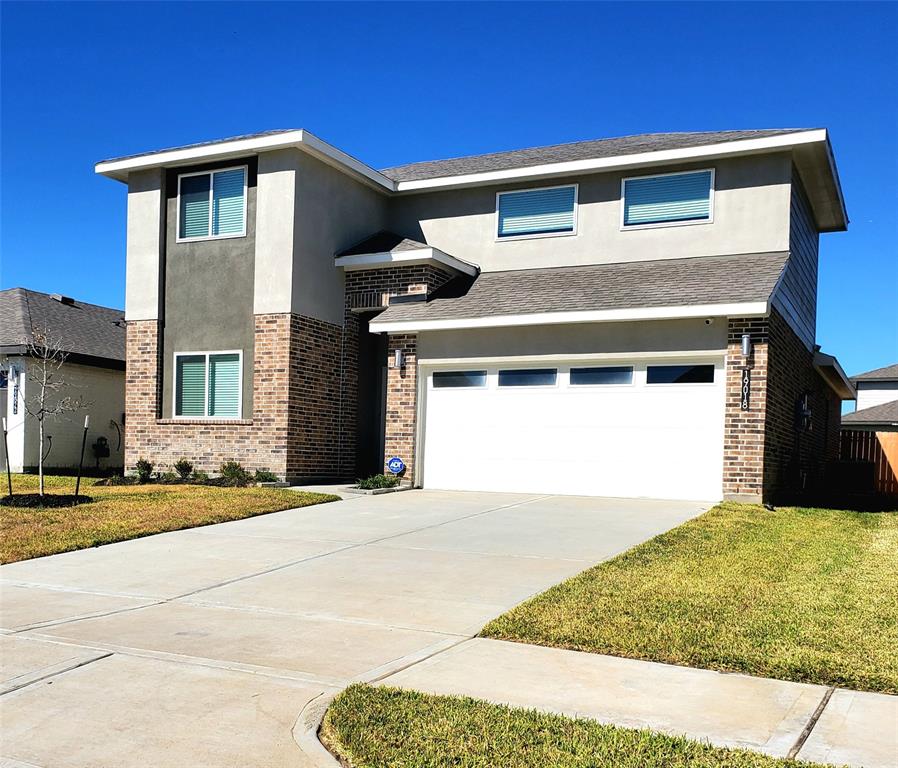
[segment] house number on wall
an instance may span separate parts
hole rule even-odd
[[[745,368],[742,370],[741,387],[741,410],[745,411],[749,410],[750,384],[750,369]]]

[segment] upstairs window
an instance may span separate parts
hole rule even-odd
[[[571,234],[575,233],[576,223],[577,185],[565,186],[498,193],[497,198],[497,238],[502,239]]]
[[[178,177],[178,241],[245,236],[246,231],[246,166],[199,173],[184,174]]]
[[[200,352],[175,354],[175,416],[186,418],[241,418],[241,352]]]
[[[624,179],[622,183],[622,224],[623,228],[648,226],[706,222],[711,221],[714,172],[710,169],[694,172],[677,173]]]

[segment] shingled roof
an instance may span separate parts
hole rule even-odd
[[[482,273],[474,279],[456,278],[434,293],[428,301],[392,305],[376,318],[378,323],[464,319],[540,313],[596,311],[621,309],[759,302],[769,300],[788,259],[788,252],[765,253],[673,259]]]
[[[35,330],[47,330],[52,336],[60,339],[64,351],[71,355],[124,364],[125,357],[125,328],[123,311],[20,288],[0,291],[0,352],[25,352],[27,345],[33,341]]]
[[[530,167],[545,164],[612,157],[693,147],[775,136],[812,130],[804,128],[786,129],[732,130],[727,131],[652,133],[576,142],[518,150],[407,164],[380,170],[382,174],[398,182],[413,181],[450,176]]]
[[[884,403],[847,414],[842,416],[842,424],[850,426],[890,425],[894,425],[898,426],[898,400]]]
[[[862,373],[855,376],[851,377],[852,381],[885,381],[894,380],[898,381],[898,363],[883,367]]]

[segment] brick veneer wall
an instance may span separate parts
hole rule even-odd
[[[163,472],[182,456],[193,462],[197,469],[215,473],[223,461],[236,460],[251,470],[266,469],[283,478],[330,476],[345,472],[340,464],[340,359],[342,328],[310,318],[287,314],[255,315],[253,389],[253,411],[251,417],[237,420],[161,419],[161,380],[158,353],[157,321],[132,321],[127,324],[127,350],[125,449],[126,468],[132,469],[138,458],[145,457]]]
[[[763,494],[763,479],[768,350],[767,320],[763,318],[732,318],[728,325],[726,374],[723,494],[725,498],[748,501],[759,501]],[[746,365],[741,353],[741,340],[744,333],[750,333],[752,341],[752,354],[747,362],[751,379],[748,411],[741,410],[742,388],[742,373]]]
[[[768,318],[730,319],[728,331],[723,491],[725,498],[750,501],[775,501],[812,495],[823,487],[825,463],[837,457],[840,401],[813,366],[813,353],[804,345],[781,315],[774,309]],[[751,371],[749,411],[741,411],[741,374],[745,364],[741,356],[741,337],[744,332],[751,334],[753,350],[749,363]],[[799,400],[807,392],[811,411],[810,428],[803,426],[797,412]]]
[[[413,334],[390,334],[388,348],[387,393],[385,439],[385,461],[393,456],[400,456],[407,466],[403,478],[413,482],[416,455],[417,375],[417,336]],[[401,350],[404,360],[401,368],[393,367],[392,360],[396,350]]]
[[[813,365],[813,353],[802,343],[782,316],[774,310],[769,319],[770,357],[768,365],[769,390],[767,400],[765,429],[764,496],[771,500],[796,500],[819,493],[823,489],[826,463],[838,458],[841,402]],[[811,417],[805,421],[799,413],[798,403],[806,393]]]

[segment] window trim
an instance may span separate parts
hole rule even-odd
[[[713,387],[719,383],[718,376],[718,364],[710,362],[648,362],[645,366],[645,375],[644,386],[649,388],[666,387],[674,387],[678,388],[689,387]],[[688,367],[708,367],[712,368],[712,380],[708,382],[659,382],[651,383],[648,381],[649,369],[655,367]]]
[[[176,203],[176,217],[175,225],[176,243],[195,242],[239,238],[247,235],[248,179],[249,175],[248,164],[239,165],[180,174],[178,176]],[[212,227],[214,212],[213,197],[214,181],[212,177],[217,173],[242,169],[244,173],[243,196],[243,227],[241,232],[219,235],[212,234]],[[189,177],[201,176],[210,175],[209,196],[209,235],[192,237],[181,237],[180,233],[181,215],[180,199],[181,195],[181,179]]]
[[[716,169],[712,167],[665,173],[622,177],[620,185],[620,221],[619,225],[620,231],[626,231],[695,225],[714,224],[714,207],[716,184]],[[669,221],[629,225],[625,223],[625,190],[627,181],[667,177],[681,175],[701,173],[710,172],[709,209],[709,215],[707,219],[696,219],[676,221]]]
[[[636,386],[636,366],[633,364],[609,364],[605,365],[587,364],[570,364],[567,370],[567,385],[569,389],[575,390],[601,388],[603,389],[614,388],[631,388]],[[572,374],[575,369],[600,369],[602,368],[624,368],[629,369],[630,375],[630,381],[626,383],[607,383],[575,384],[572,380]]]
[[[570,183],[540,187],[529,187],[517,189],[506,189],[496,192],[495,197],[494,230],[494,242],[504,242],[554,237],[569,237],[578,235],[579,183]],[[507,236],[500,236],[500,210],[499,205],[501,196],[507,194],[542,191],[558,189],[572,188],[574,189],[573,212],[573,226],[571,231],[557,232],[546,232]]]
[[[213,350],[209,351],[181,351],[173,353],[171,413],[174,420],[193,421],[199,420],[208,421],[218,421],[239,420],[243,418],[243,350]],[[209,405],[209,374],[210,370],[209,357],[215,355],[232,355],[237,354],[239,367],[237,402],[238,406],[238,413],[234,416],[212,416],[208,415]],[[204,385],[204,416],[177,415],[177,365],[179,357],[188,357],[191,356],[205,356]]]
[[[436,389],[445,390],[456,390],[487,389],[489,384],[489,370],[486,368],[473,369],[475,368],[461,368],[455,367],[453,368],[447,368],[443,370],[435,370],[430,372],[430,388],[436,390]],[[483,383],[469,386],[438,386],[436,383],[437,379],[434,375],[438,373],[448,373],[452,374],[471,373],[483,373]]]

